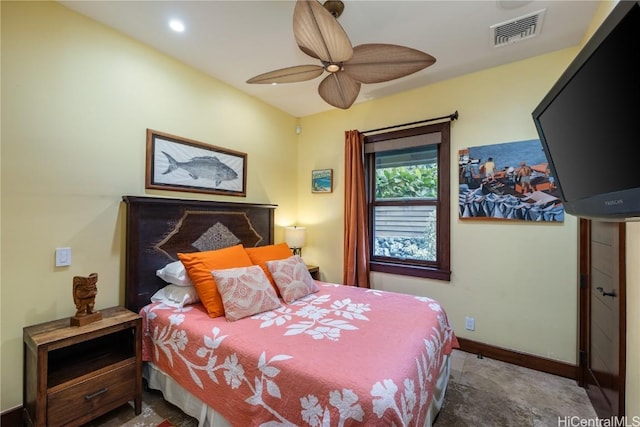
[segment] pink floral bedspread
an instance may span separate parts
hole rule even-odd
[[[235,426],[398,426],[423,425],[436,380],[444,357],[458,344],[441,304],[429,298],[317,282],[321,291],[274,310],[229,323],[224,317],[211,319],[200,304],[177,309],[160,304],[151,304],[140,310],[144,320],[143,360],[152,362],[175,379],[191,393],[218,411]]]

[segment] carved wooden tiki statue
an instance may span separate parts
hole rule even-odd
[[[75,317],[81,317],[91,315],[94,311],[95,298],[97,294],[97,283],[98,277],[97,273],[91,273],[88,277],[76,276],[73,279],[73,299],[77,309]]]

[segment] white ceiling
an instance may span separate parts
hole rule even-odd
[[[519,1],[495,0],[455,1],[346,0],[344,12],[339,20],[354,46],[366,43],[392,43],[419,49],[436,57],[437,63],[412,75],[386,83],[364,84],[356,103],[386,96],[465,74],[576,45],[580,43],[598,6],[598,1],[570,1],[550,0]],[[277,85],[249,85],[246,80],[258,74],[289,66],[319,63],[298,49],[292,31],[293,0],[236,1],[60,1],[67,7],[107,25],[216,78],[297,117],[301,117],[332,109],[317,93],[317,86],[323,77],[306,82]],[[490,26],[540,10],[546,9],[541,32],[537,36],[501,47],[493,47],[490,35]],[[179,18],[187,27],[183,33],[175,33],[168,28],[170,18]]]

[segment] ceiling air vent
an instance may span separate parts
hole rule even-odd
[[[546,8],[538,11],[507,21],[490,26],[491,43],[496,47],[502,46],[521,41],[535,36],[540,33]]]

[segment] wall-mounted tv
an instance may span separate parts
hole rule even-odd
[[[640,220],[640,1],[627,1],[621,0],[586,44],[532,114],[542,145],[563,200],[566,212],[578,216],[595,219],[615,221]]]

